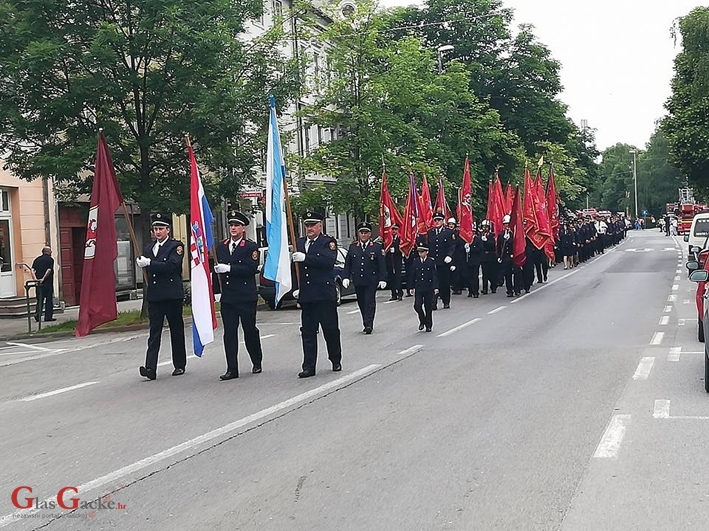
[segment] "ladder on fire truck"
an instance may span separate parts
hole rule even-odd
[[[694,204],[695,202],[692,188],[679,188],[679,194],[680,204]]]

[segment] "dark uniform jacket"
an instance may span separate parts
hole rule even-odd
[[[355,242],[350,245],[346,258],[342,279],[347,278],[352,280],[355,286],[372,286],[376,285],[381,281],[386,281],[387,274],[382,245],[375,242],[370,241],[363,245],[360,241]]]
[[[467,264],[470,266],[479,266],[482,261],[484,249],[483,242],[481,238],[478,234],[474,234],[472,241],[469,245],[469,250],[467,254]]]
[[[456,243],[458,239],[452,230],[446,227],[442,227],[437,235],[438,229],[430,229],[427,233],[427,240],[429,248],[429,257],[433,258],[437,266],[443,265],[446,257],[453,258],[455,250]]]
[[[157,256],[153,254],[153,249],[156,242],[152,241],[144,250],[143,256],[151,259],[150,265],[146,267],[148,281],[147,302],[155,302],[173,300],[184,300],[184,293],[181,275],[184,252],[184,243],[175,239],[167,238],[159,248]]]
[[[499,233],[497,240],[497,251],[498,257],[502,259],[503,262],[507,261],[511,261],[513,258],[513,235],[512,231],[509,231],[509,239],[504,239],[505,231]]]
[[[386,250],[386,262],[391,265],[400,264],[402,260],[402,253],[400,249],[401,240],[399,236],[395,236],[397,237],[392,238],[392,243],[390,247]]]
[[[296,250],[306,254],[305,262],[300,262],[300,280],[298,301],[303,302],[324,301],[336,301],[336,293],[334,275],[334,267],[337,257],[337,241],[326,234],[320,234],[311,244],[307,253],[305,247],[307,237],[300,237],[296,243]]]
[[[415,257],[412,262],[412,271],[409,277],[409,286],[410,286],[417,291],[432,291],[439,288],[435,262],[429,255],[423,263],[420,257]]]
[[[492,262],[496,261],[497,255],[496,242],[495,235],[491,232],[484,236],[484,241],[482,234],[480,237],[483,249],[482,262]]]
[[[216,257],[218,263],[230,265],[230,272],[220,274],[221,302],[231,303],[252,302],[257,301],[257,292],[255,276],[258,271],[259,261],[259,255],[258,244],[243,237],[232,254],[231,250],[232,242],[230,238],[216,245]]]

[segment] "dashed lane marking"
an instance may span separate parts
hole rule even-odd
[[[626,427],[630,420],[632,415],[624,414],[620,414],[613,416],[594,454],[594,458],[613,458],[617,457],[622,442],[626,431]]]
[[[650,343],[652,345],[660,345],[662,342],[664,338],[664,332],[656,332],[653,336]]]
[[[669,322],[669,316],[668,316],[665,315],[660,318],[659,325],[663,326],[668,324]]]
[[[36,395],[25,397],[18,400],[26,402],[37,400],[48,397],[60,394],[66,392],[78,389],[99,383],[98,381],[91,381],[60,389]]]
[[[643,357],[640,362],[633,376],[633,380],[647,380],[653,367],[655,359],[654,357]]]
[[[446,337],[469,326],[474,324],[482,320],[481,318],[475,318],[454,328],[438,335],[437,337]]]
[[[488,312],[488,315],[491,315],[499,312],[506,308],[507,307],[503,305]]]
[[[670,399],[659,399],[655,400],[653,416],[656,419],[668,419],[691,420],[709,420],[709,416],[696,416],[684,415],[670,416]]]

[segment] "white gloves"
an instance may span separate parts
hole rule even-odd
[[[502,258],[498,258],[498,263],[502,263]]]
[[[292,254],[292,261],[295,262],[302,262],[304,261],[306,256],[305,253],[299,252],[295,252],[293,253]]]
[[[481,237],[482,241],[486,242],[487,241],[487,237],[485,236],[483,236]]]
[[[136,262],[139,267],[144,268],[150,265],[151,261],[151,259],[144,256],[140,256],[140,257],[136,259]]]
[[[505,231],[504,238],[506,240],[508,240],[510,238],[510,234],[506,232]]]
[[[214,266],[215,273],[226,273],[230,272],[230,265],[228,264],[219,263]]]
[[[456,270],[456,266],[450,266],[450,271],[454,271]]]
[[[299,294],[299,290],[294,290],[292,293],[293,297],[296,299],[298,298]]]
[[[444,263],[448,264],[452,262],[452,257],[448,256],[447,255],[444,259]]]
[[[387,284],[385,281],[380,281],[378,284],[378,288],[381,289],[385,289]]]
[[[469,252],[470,248],[470,244],[468,243],[467,242],[464,246],[465,251],[468,252]]]
[[[389,251],[390,253],[394,253],[395,252],[395,248],[391,247]]]
[[[350,279],[345,278],[345,279],[342,280],[342,286],[346,289],[349,287],[350,283]]]

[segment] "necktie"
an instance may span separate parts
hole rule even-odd
[[[231,254],[233,254],[235,252],[237,245],[237,243],[233,241],[232,244],[231,250]]]
[[[312,242],[312,240],[308,239],[306,242],[305,249],[306,253],[307,253]]]
[[[156,242],[155,246],[154,244],[153,252],[154,256],[157,256],[158,253],[161,246],[162,245],[158,242]]]

